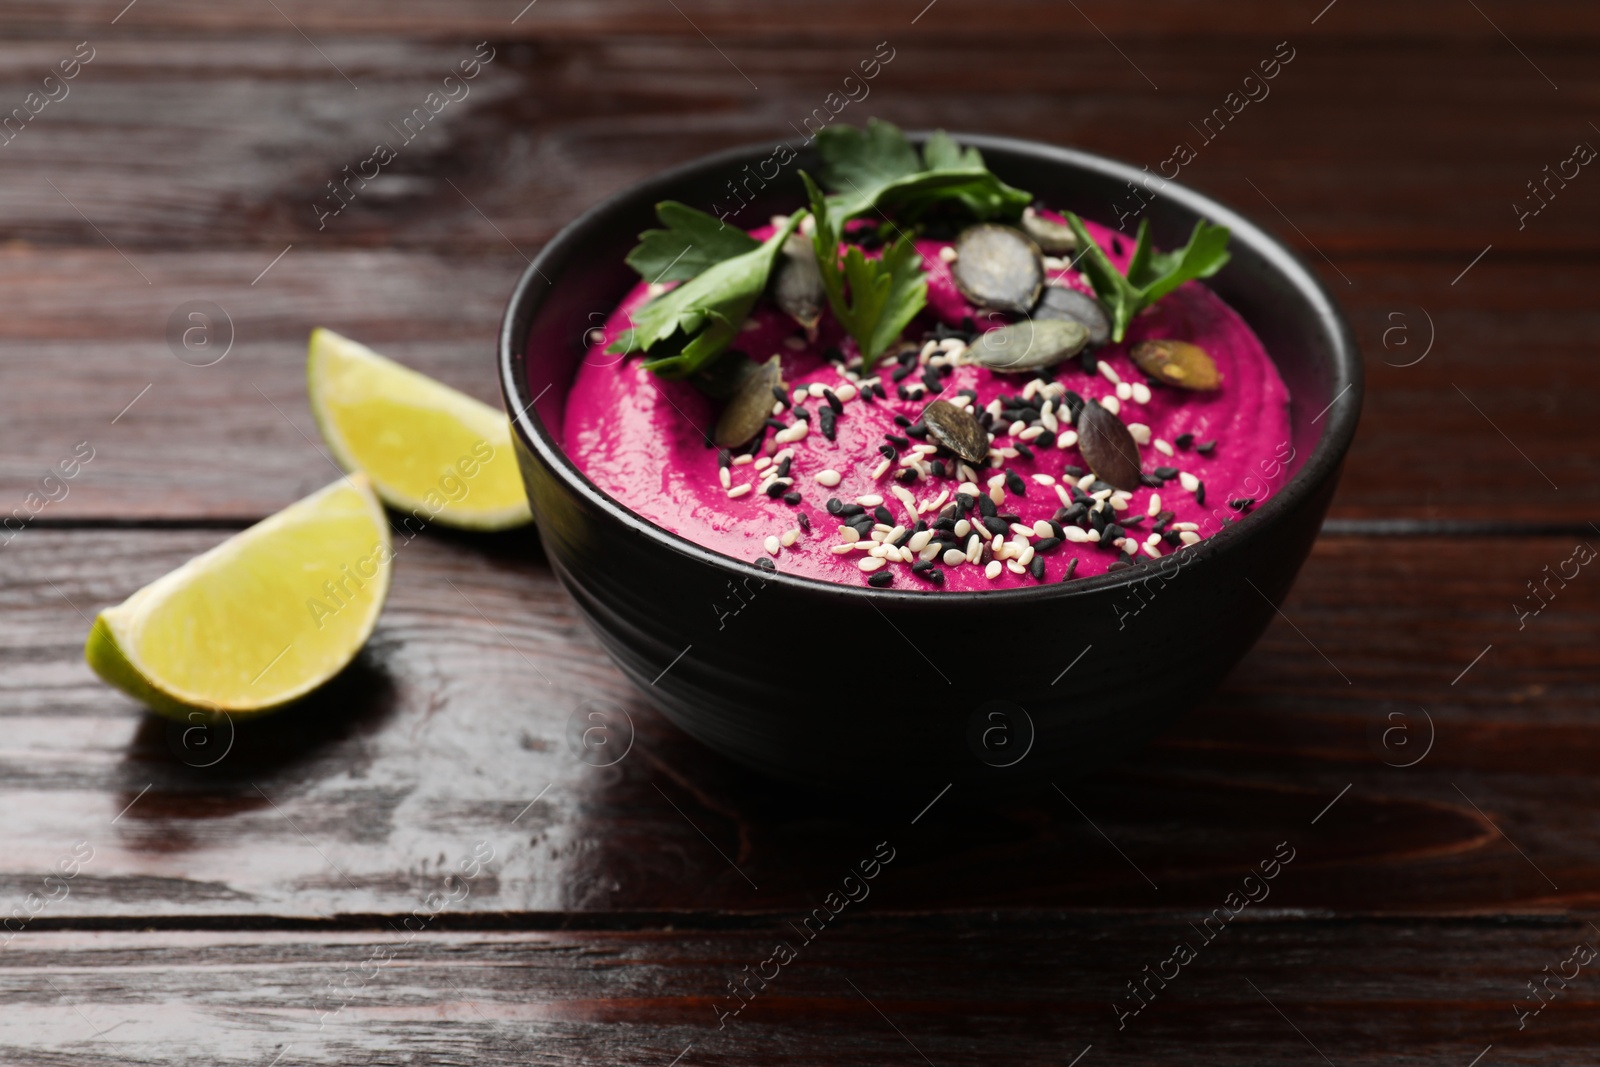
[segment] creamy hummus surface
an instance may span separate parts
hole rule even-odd
[[[1077,356],[1041,372],[1003,373],[959,361],[964,339],[1014,320],[969,304],[952,281],[946,241],[917,240],[928,282],[927,307],[903,334],[914,353],[902,364],[893,349],[865,376],[845,369],[857,350],[829,314],[814,341],[764,297],[732,345],[758,363],[778,354],[789,402],[774,414],[775,426],[732,456],[707,444],[722,405],[685,381],[661,380],[638,358],[604,354],[651,293],[641,282],[594,335],[565,400],[564,446],[575,463],[599,489],[661,528],[722,554],[795,575],[857,586],[887,570],[891,589],[972,591],[1022,587],[1098,575],[1114,567],[1155,563],[1240,520],[1286,481],[1293,455],[1286,387],[1260,341],[1238,315],[1202,284],[1189,281],[1133,319],[1124,341],[1092,349],[1100,365],[1091,373]],[[1146,484],[1126,493],[1097,482],[1078,447],[1067,391],[1112,409],[1134,435]],[[1146,338],[1188,341],[1209,352],[1223,380],[1215,392],[1189,391],[1155,383],[1134,364],[1128,352]],[[919,432],[922,412],[936,398],[992,413],[989,462],[966,465]],[[1120,270],[1125,270],[1132,242],[1089,222],[1088,230]],[[1094,295],[1076,268],[1047,261],[1049,283]],[[873,564],[870,546],[897,542],[900,558]],[[833,441],[823,433],[823,412],[837,401]],[[773,233],[770,225],[750,232],[760,240]]]

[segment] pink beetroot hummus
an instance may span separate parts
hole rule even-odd
[[[856,358],[854,344],[826,314],[815,342],[764,298],[732,345],[758,362],[778,354],[791,401],[774,418],[794,428],[798,406],[810,414],[805,430],[767,431],[752,455],[728,457],[706,443],[721,406],[687,382],[660,380],[633,358],[603,354],[650,294],[643,282],[628,294],[593,338],[565,403],[564,446],[575,463],[601,490],[654,524],[714,551],[749,562],[764,558],[783,573],[853,585],[888,570],[892,589],[973,591],[1023,587],[1101,574],[1114,566],[1153,562],[1182,551],[1248,513],[1285,482],[1292,459],[1287,389],[1259,340],[1239,316],[1205,286],[1189,281],[1134,319],[1125,342],[1094,349],[1102,368],[1089,373],[1077,357],[1036,374],[1004,374],[960,361],[961,339],[921,341],[912,370],[898,381],[892,352],[866,375],[846,369]],[[1105,492],[1076,446],[1066,391],[1111,407],[1134,434],[1147,484],[1130,492]],[[965,406],[974,390],[973,411],[1032,412],[994,425],[990,465],[969,464],[968,480],[950,454],[907,432],[934,398]],[[954,286],[941,241],[918,240],[928,281],[928,306],[903,335],[914,344],[938,325],[979,332],[1004,325],[1005,318],[970,305]],[[1155,338],[1189,341],[1208,351],[1223,379],[1214,393],[1180,390],[1151,382],[1127,355],[1134,343]],[[1092,223],[1089,232],[1123,270],[1131,243]],[[1050,260],[1049,282],[1094,294],[1078,271]],[[821,433],[822,386],[841,401],[833,441]],[[964,486],[996,505],[951,510]],[[867,547],[899,541],[898,558],[874,564]],[[991,509],[1004,525],[1003,536],[982,522]],[[862,535],[857,508],[873,519],[875,530]],[[787,460],[786,485],[769,485]],[[876,383],[888,396],[865,398]],[[773,230],[765,226],[750,235],[764,240]]]

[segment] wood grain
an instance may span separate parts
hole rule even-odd
[[[80,659],[88,616],[221,538],[221,532],[38,531],[6,547],[0,679],[8,743],[0,760],[0,812],[9,828],[0,899],[22,899],[77,841],[95,850],[69,895],[38,918],[46,924],[84,917],[337,916],[404,912],[482,840],[500,857],[461,909],[476,914],[762,913],[808,907],[876,841],[892,839],[916,874],[883,891],[873,906],[899,911],[1028,907],[1132,910],[1209,906],[1281,839],[1305,844],[1317,875],[1284,883],[1281,906],[1347,914],[1528,912],[1594,906],[1600,885],[1600,795],[1589,781],[1600,741],[1587,713],[1598,695],[1589,630],[1600,589],[1584,572],[1520,631],[1511,604],[1524,582],[1571,555],[1570,541],[1540,538],[1502,544],[1491,554],[1471,540],[1324,540],[1275,625],[1221,691],[1147,752],[1105,776],[1005,799],[949,796],[913,825],[935,793],[860,799],[818,797],[747,776],[683,737],[630,692],[557,588],[531,536],[419,538],[400,549],[391,599],[367,653],[329,689],[292,711],[211,734],[168,725],[97,682]],[[568,718],[597,708],[630,719],[633,747],[614,767],[579,762]]]
[[[1055,914],[874,919],[842,915],[807,944],[777,917],[743,928],[531,933],[83,932],[18,935],[0,958],[0,989],[17,1009],[0,1018],[0,1051],[15,1064],[234,1064],[303,1063],[635,1065],[696,1064],[1065,1064],[1088,1050],[1081,1063],[1302,1065],[1323,1060],[1342,1065],[1412,1064],[1463,1067],[1493,1044],[1493,1063],[1584,1063],[1600,1036],[1592,977],[1584,972],[1519,1032],[1512,1004],[1533,1002],[1525,984],[1597,936],[1582,922],[1368,921],[1332,923],[1314,917],[1248,916],[1248,910],[1206,944],[1180,913],[1135,919]],[[1136,1005],[1126,986],[1165,959],[1186,938],[1197,957],[1120,1028],[1113,1004]],[[782,940],[798,955],[720,1028],[716,1011],[738,1005],[726,985],[756,971]],[[890,865],[878,877],[882,884],[915,876]],[[1290,865],[1278,880],[1311,875]]]

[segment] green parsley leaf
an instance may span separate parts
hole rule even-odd
[[[839,224],[832,215],[825,195],[807,173],[801,172],[811,203],[816,225],[813,240],[829,303],[836,318],[857,343],[863,359],[863,371],[869,371],[926,303],[927,285],[920,255],[910,238],[903,235],[887,247],[879,259],[869,259],[857,245],[848,246],[841,269],[839,254]]]
[[[663,378],[682,378],[702,368],[729,345],[765,287],[778,250],[806,213],[798,210],[766,241],[741,254],[714,263],[689,280],[643,305],[632,314],[633,328],[614,342],[607,352],[644,351],[650,357],[645,366]]]
[[[918,153],[896,126],[871,118],[864,130],[841,124],[823,129],[815,138],[823,162],[822,179],[836,195],[833,205],[842,222],[875,209],[909,222],[915,221],[936,205],[950,201],[960,202],[966,213],[977,219],[1016,218],[1032,199],[1030,194],[1005,184],[987,169],[980,152],[973,147],[962,148],[941,129],[929,137],[919,159]]]
[[[647,281],[662,283],[689,280],[717,263],[757,248],[760,243],[736,227],[731,226],[713,216],[670,199],[655,205],[658,218],[668,228],[647,230],[640,235],[640,243],[626,256],[626,262]]]
[[[1126,276],[1119,272],[1089,234],[1078,216],[1069,212],[1064,217],[1076,236],[1081,250],[1078,265],[1111,315],[1113,342],[1124,340],[1127,327],[1138,313],[1189,280],[1212,277],[1231,259],[1226,247],[1230,237],[1230,230],[1199,219],[1185,247],[1166,254],[1155,250],[1150,242],[1148,220],[1142,220],[1138,229],[1135,248]]]

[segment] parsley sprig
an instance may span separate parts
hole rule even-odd
[[[1112,319],[1112,340],[1117,343],[1124,339],[1127,327],[1138,313],[1189,280],[1212,277],[1231,259],[1226,247],[1230,237],[1230,230],[1199,219],[1184,248],[1165,253],[1156,251],[1150,241],[1148,220],[1141,221],[1126,275],[1119,271],[1089,234],[1078,215],[1065,213],[1066,221],[1076,235],[1081,252],[1078,264]]]
[[[829,304],[835,317],[856,342],[861,354],[863,371],[869,371],[926,303],[927,279],[922,269],[922,259],[910,237],[902,234],[876,259],[868,258],[858,245],[847,246],[841,267],[839,225],[824,194],[807,173],[801,171],[815,221],[813,241]]]
[[[871,118],[864,129],[843,125],[830,126],[816,134],[816,147],[822,159],[821,179],[834,194],[831,204],[842,221],[876,210],[906,223],[917,221],[937,205],[953,203],[966,216],[982,221],[995,218],[1015,219],[1031,201],[1031,194],[1005,184],[988,169],[976,147],[961,148],[943,129],[933,133],[926,142],[920,155],[896,126]]]

